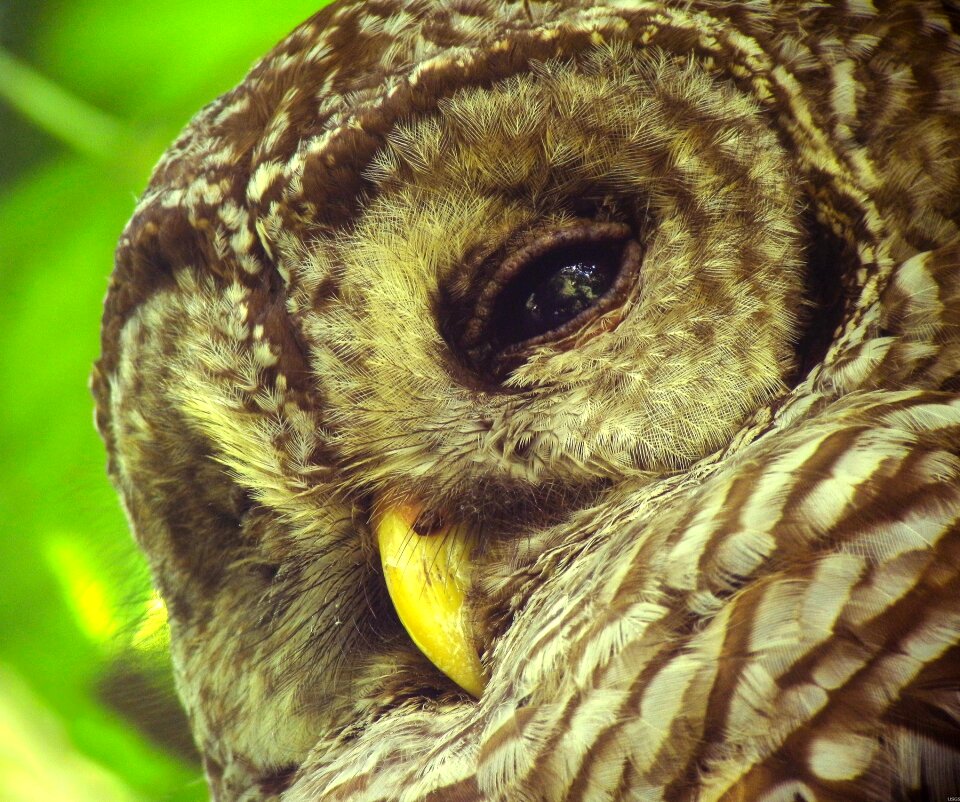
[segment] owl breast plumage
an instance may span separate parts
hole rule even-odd
[[[934,800],[960,792],[960,19],[954,5],[929,3],[520,2],[412,0],[334,3],[292,32],[233,90],[204,108],[162,158],[119,243],[92,384],[111,474],[169,611],[174,672],[215,800],[702,800]],[[451,581],[460,595],[431,607],[415,586],[405,613],[384,534],[392,520],[402,522],[398,553],[439,542],[444,564],[423,567],[423,583]],[[444,604],[460,618],[448,635]]]

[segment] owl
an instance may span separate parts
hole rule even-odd
[[[481,801],[850,802],[948,800],[960,789],[960,13],[952,3],[498,0],[340,0],[295,29],[232,90],[201,111],[162,157],[119,242],[92,385],[111,476],[169,613],[175,678],[214,800],[469,802]]]

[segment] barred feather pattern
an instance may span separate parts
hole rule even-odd
[[[200,112],[162,158],[119,243],[92,384],[111,475],[170,612],[174,672],[215,800],[448,802],[581,800],[932,801],[960,793],[960,11],[950,2],[503,2],[499,0],[336,2],[296,29],[233,90]],[[583,219],[629,226],[644,253],[638,277],[616,307],[561,339],[530,350],[506,378],[487,374],[463,345],[458,320],[475,307],[496,263],[541,237],[581,226]],[[481,531],[469,609],[490,682],[479,700],[467,697],[431,667],[401,629],[383,587],[369,521],[378,504],[412,497]]]

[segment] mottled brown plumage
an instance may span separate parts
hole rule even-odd
[[[861,800],[927,800],[960,793],[960,26],[955,5],[930,3],[515,2],[337,2],[290,34],[237,88],[202,110],[162,159],[119,244],[93,385],[111,472],[170,612],[174,671],[217,800]],[[401,629],[383,587],[369,521],[380,508],[412,499],[481,533],[468,607],[489,682],[480,699],[469,698],[432,667]],[[620,260],[614,289],[537,338],[515,333],[526,312],[509,298],[548,254],[599,254],[605,247]]]

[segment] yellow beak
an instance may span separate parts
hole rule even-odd
[[[412,527],[420,510],[408,504],[388,509],[374,521],[374,530],[380,553],[386,585],[401,622],[415,644],[437,668],[473,696],[479,697],[486,683],[486,677],[475,647],[465,605],[465,596],[470,584],[471,558],[475,540],[463,525],[444,526],[426,535],[417,534]]]

